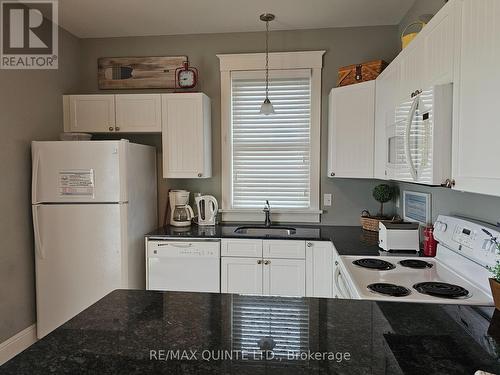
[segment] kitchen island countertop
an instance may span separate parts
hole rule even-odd
[[[285,237],[259,237],[265,239],[313,240],[318,241],[332,241],[339,255],[349,255],[378,256],[380,250],[378,246],[378,232],[372,232],[364,230],[359,226],[337,226],[294,224],[281,224],[279,225],[297,228],[297,234]],[[229,223],[213,226],[198,226],[194,224],[190,227],[178,228],[170,226],[161,227],[145,236],[149,238],[166,239],[184,239],[188,238],[199,239],[242,238],[257,238],[254,236],[247,236],[235,233],[234,230],[238,227],[252,224],[242,224]]]
[[[500,374],[499,357],[497,353],[500,323],[494,309],[452,305],[413,304],[351,300],[249,296],[221,294],[117,290],[111,293],[1,367],[0,374],[122,374],[375,374],[473,374],[478,369]],[[262,348],[274,348],[268,352],[262,352]]]

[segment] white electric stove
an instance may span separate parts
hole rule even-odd
[[[491,275],[488,268],[494,265],[499,258],[493,238],[498,237],[500,242],[500,228],[462,218],[446,216],[439,216],[435,224],[434,236],[439,243],[436,258],[408,256],[382,256],[374,257],[352,256],[341,256],[336,267],[334,285],[335,293],[338,298],[367,299],[371,300],[450,304],[493,305],[488,279]]]

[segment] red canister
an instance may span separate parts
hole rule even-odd
[[[434,226],[430,225],[424,229],[424,250],[423,252],[425,257],[434,257],[436,254],[437,246],[437,242],[434,237],[433,234],[433,227]]]

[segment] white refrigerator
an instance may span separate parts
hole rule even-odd
[[[156,152],[154,147],[130,143],[125,140],[116,141],[32,142],[32,203],[35,245],[37,328],[37,336],[41,338],[82,311],[113,290],[120,288],[145,289],[145,268],[144,235],[155,228],[157,221]]]

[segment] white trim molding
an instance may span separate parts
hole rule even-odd
[[[33,324],[0,344],[0,366],[2,365],[29,347],[37,341],[36,328],[36,324]]]
[[[299,213],[283,212],[276,212],[274,216],[275,220],[291,222],[320,222],[320,160],[321,106],[321,93],[323,58],[325,50],[318,51],[280,52],[269,53],[269,70],[286,70],[309,69],[311,73],[311,127],[310,131],[311,141],[310,199],[311,207]],[[220,61],[221,89],[221,122],[222,164],[222,199],[221,206],[223,214],[222,221],[262,221],[262,213],[257,210],[245,212],[232,209],[231,199],[232,181],[232,172],[231,117],[231,73],[237,71],[246,71],[265,70],[265,53],[252,53],[248,54],[221,54],[217,55]]]

